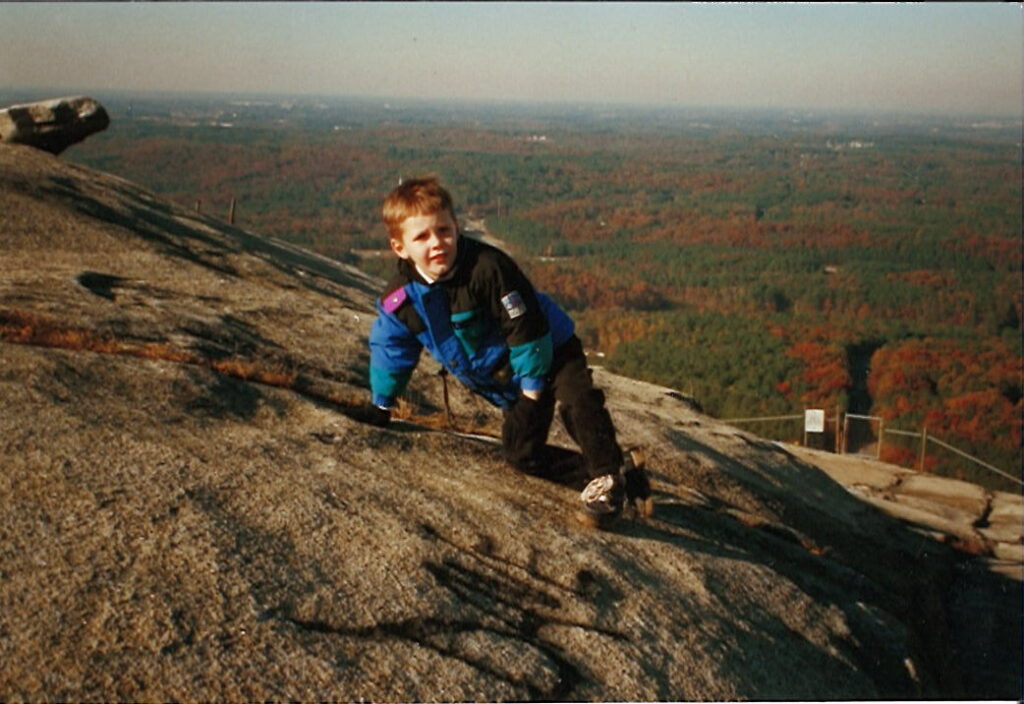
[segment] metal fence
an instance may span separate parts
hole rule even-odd
[[[872,456],[880,460],[884,434],[884,421],[881,417],[846,413],[844,417],[840,445],[842,454],[847,454]],[[877,430],[873,427],[877,424]]]
[[[1024,481],[1013,475],[957,448],[929,434],[926,427],[917,432],[886,428],[882,417],[838,412],[834,417],[826,418],[826,425],[835,424],[835,453],[881,458],[886,435],[917,438],[920,442],[918,456],[917,469],[923,472],[927,455],[928,443],[932,443],[1024,487]],[[743,418],[721,419],[725,423],[735,424],[805,419],[805,414],[786,415]],[[803,444],[808,447],[808,432],[804,429]]]
[[[927,428],[923,428],[921,432],[915,432],[892,429],[885,429],[883,433],[920,439],[920,449],[918,461],[918,469],[923,471],[925,458],[927,453],[927,444],[931,442],[957,455],[1006,478],[1024,487],[1024,481],[988,463],[957,448],[939,439],[928,433]]]

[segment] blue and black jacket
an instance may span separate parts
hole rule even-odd
[[[508,255],[479,241],[460,235],[453,274],[429,285],[408,260],[399,260],[396,273],[377,302],[378,315],[370,334],[370,379],[374,405],[389,408],[404,390],[425,346],[436,360],[473,391],[504,409],[514,404],[521,390],[542,391],[551,366],[553,351],[574,334],[574,321],[546,295],[535,292],[529,281]]]

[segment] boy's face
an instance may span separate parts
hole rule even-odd
[[[432,214],[411,216],[400,223],[401,238],[389,238],[390,246],[398,256],[412,262],[424,273],[436,280],[448,273],[454,265],[457,251],[458,232],[456,224],[448,210]]]

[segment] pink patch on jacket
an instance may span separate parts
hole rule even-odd
[[[388,294],[382,298],[382,306],[385,312],[392,315],[407,299],[407,294],[404,286]]]

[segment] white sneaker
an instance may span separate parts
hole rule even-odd
[[[625,499],[625,489],[624,482],[621,476],[617,474],[606,474],[591,480],[581,493],[580,498],[583,503],[585,512],[590,515],[605,518],[615,518],[621,513]]]

